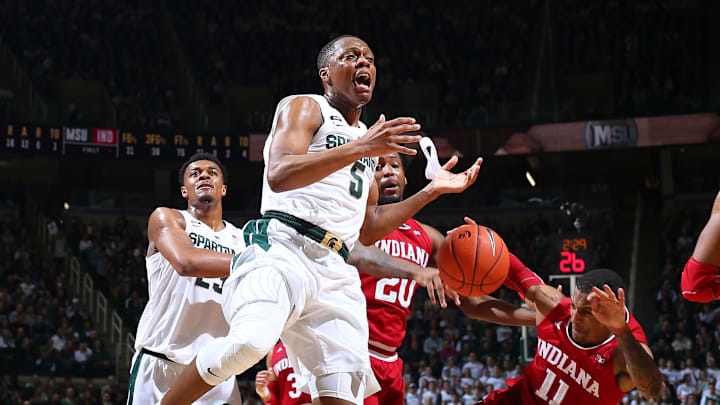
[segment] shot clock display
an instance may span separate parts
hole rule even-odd
[[[583,273],[590,266],[591,250],[590,238],[585,235],[578,234],[574,235],[559,236],[556,250],[557,258],[556,273],[564,274]]]

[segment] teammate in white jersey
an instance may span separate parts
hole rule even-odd
[[[307,381],[307,389],[315,402],[323,404],[358,404],[379,388],[369,364],[366,308],[357,270],[345,262],[355,241],[370,245],[395,229],[424,206],[442,194],[463,191],[476,180],[481,159],[465,172],[455,175],[448,171],[456,164],[458,158],[452,158],[426,187],[414,196],[395,204],[377,205],[378,191],[373,178],[378,157],[394,152],[414,154],[414,150],[399,144],[419,141],[420,137],[402,134],[420,129],[413,118],[398,118],[387,122],[383,116],[368,130],[359,119],[364,105],[370,101],[375,83],[374,56],[368,45],[356,36],[342,36],[328,43],[318,55],[318,69],[325,91],[324,96],[290,96],[279,103],[264,152],[266,162],[262,202],[263,219],[251,221],[244,228],[246,243],[251,244],[234,262],[223,292],[223,311],[230,325],[229,335],[201,348],[194,366],[187,369],[162,401],[167,404],[188,404],[230,375],[241,373],[265,356],[281,336],[294,370]]]
[[[182,196],[187,200],[187,210],[182,211],[163,207],[157,208],[150,217],[148,225],[148,246],[146,262],[149,293],[149,299],[139,322],[135,343],[136,352],[132,362],[128,393],[128,404],[155,404],[160,400],[203,346],[228,333],[230,327],[223,316],[221,304],[223,281],[228,274],[232,257],[244,249],[241,230],[222,219],[222,199],[227,192],[225,167],[211,154],[195,154],[179,170]],[[233,375],[216,386],[195,403],[201,404],[240,403],[240,395]]]

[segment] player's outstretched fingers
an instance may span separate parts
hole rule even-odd
[[[477,226],[476,222],[471,218],[469,217],[464,217],[465,222],[468,224],[473,226]]]
[[[455,155],[453,155],[442,167],[443,170],[449,171],[456,165],[458,161],[458,157]]]
[[[458,307],[460,307],[461,303],[460,295],[454,290],[448,286],[446,284],[445,287],[445,291],[447,295],[451,298]]]
[[[395,150],[396,152],[408,155],[416,155],[417,153],[416,149],[409,148],[402,145],[395,144]]]
[[[384,114],[380,114],[380,116],[378,120],[372,125],[370,129],[383,125],[386,121],[385,115]]]
[[[437,305],[437,301],[435,295],[434,286],[432,280],[426,284],[428,285],[426,286],[429,298],[432,304]]]
[[[467,173],[469,178],[469,182],[470,184],[474,183],[477,178],[481,166],[483,161],[483,158],[478,158],[474,164],[467,170]]]
[[[433,283],[437,285],[436,286],[435,288],[437,293],[441,308],[447,308],[447,305],[445,293],[442,281],[438,275],[437,279],[433,279]]]
[[[608,298],[606,292],[596,287],[593,287],[591,292],[588,296],[588,300],[592,303],[598,301],[602,299],[606,299]]]
[[[624,307],[625,303],[625,293],[623,288],[619,288],[618,291],[618,295],[619,301]]]
[[[399,126],[404,125],[409,125],[416,124],[416,122],[415,118],[411,117],[398,117],[391,120],[385,122],[385,124],[384,124],[386,128],[390,128]]]

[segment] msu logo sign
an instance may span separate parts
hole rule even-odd
[[[631,147],[636,145],[637,141],[637,129],[633,119],[626,119],[624,120],[590,121],[586,122],[584,132],[585,144],[588,149],[598,149],[624,147]]]
[[[324,246],[334,252],[337,253],[342,249],[343,245],[343,241],[339,238],[330,232],[326,232],[326,233],[321,243]]]

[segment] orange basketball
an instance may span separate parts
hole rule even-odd
[[[489,294],[497,290],[505,281],[509,267],[509,252],[503,239],[493,230],[484,226],[467,224],[453,230],[448,234],[440,248],[438,259],[440,276],[447,285],[463,296],[479,296]]]

